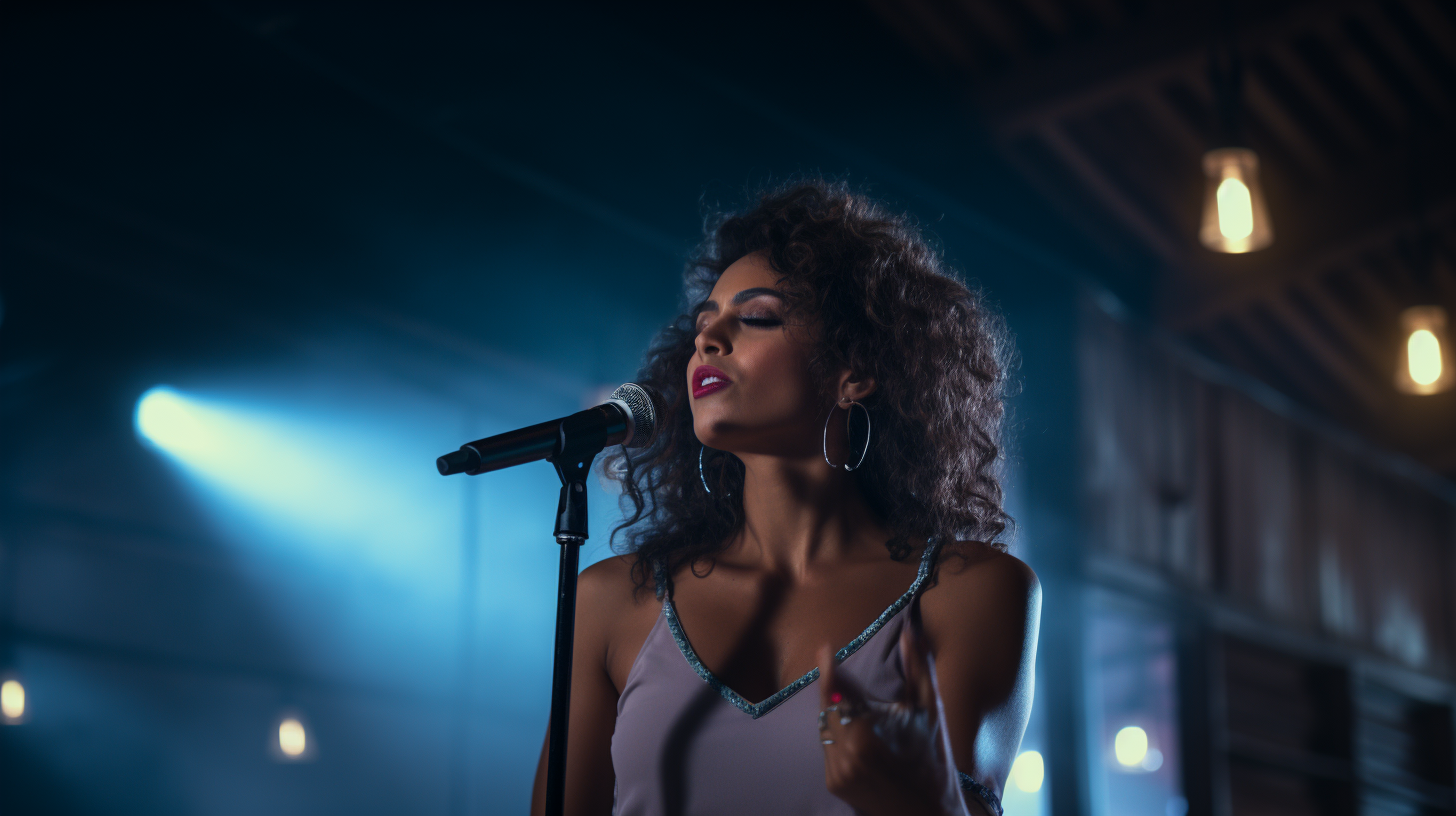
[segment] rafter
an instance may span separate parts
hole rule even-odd
[[[1014,130],[1061,118],[1085,108],[1100,106],[1110,98],[1126,95],[1148,85],[1157,85],[1174,76],[1203,79],[1210,33],[1216,29],[1213,22],[1218,12],[1217,3],[1156,5],[1145,20],[1083,44],[1075,45],[980,92],[981,103],[993,119]],[[1249,12],[1239,33],[1240,46],[1254,50],[1283,40],[1293,31],[1307,28],[1366,4],[1366,0],[1311,0],[1286,9],[1274,3],[1256,3],[1243,7]]]
[[[1170,315],[1168,324],[1177,331],[1189,331],[1206,324],[1253,301],[1270,297],[1288,287],[1305,282],[1351,257],[1386,246],[1400,235],[1414,228],[1427,228],[1444,223],[1456,216],[1456,195],[1431,209],[1425,218],[1399,217],[1329,249],[1302,264],[1282,269],[1269,269],[1236,285],[1231,285],[1206,297],[1192,299],[1187,307]]]
[[[1141,207],[1128,199],[1116,185],[1091,158],[1086,155],[1060,127],[1047,127],[1038,133],[1065,164],[1076,172],[1083,184],[1094,190],[1119,218],[1167,263],[1176,263],[1183,253],[1166,234],[1162,228],[1148,219]]]
[[[1375,417],[1387,416],[1390,406],[1390,396],[1387,389],[1375,388],[1369,375],[1353,366],[1345,355],[1331,346],[1329,342],[1282,298],[1273,298],[1267,305],[1279,321],[1334,378],[1348,393],[1356,399],[1365,413]]]
[[[1371,149],[1370,139],[1349,114],[1347,107],[1333,98],[1324,82],[1309,70],[1304,60],[1291,49],[1288,41],[1269,43],[1265,50],[1266,55],[1285,75],[1334,127],[1344,141],[1359,151]]]

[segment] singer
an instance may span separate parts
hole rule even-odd
[[[839,183],[811,180],[768,192],[748,211],[718,219],[686,275],[689,310],[658,334],[637,380],[660,394],[658,436],[648,448],[611,450],[604,471],[623,488],[622,555],[599,562],[579,577],[564,803],[566,814],[769,816],[773,814],[1000,814],[1000,795],[1030,714],[1040,602],[1038,579],[1003,543],[1011,520],[1003,510],[998,465],[1008,339],[980,296],[956,279],[913,224]],[[543,748],[532,812],[543,811],[546,754]]]

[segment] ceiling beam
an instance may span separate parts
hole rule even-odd
[[[1266,268],[1257,276],[1246,277],[1241,283],[1229,285],[1202,297],[1181,297],[1182,305],[1173,305],[1166,324],[1175,331],[1192,331],[1229,313],[1243,308],[1253,301],[1269,298],[1290,287],[1306,282],[1357,255],[1386,247],[1400,236],[1414,229],[1435,229],[1456,227],[1447,223],[1456,218],[1456,194],[1431,208],[1424,217],[1400,216],[1320,253],[1305,263],[1287,267]]]
[[[1336,349],[1300,314],[1283,298],[1273,298],[1266,304],[1283,327],[1291,333],[1344,390],[1356,399],[1365,414],[1377,418],[1385,418],[1389,413],[1391,406],[1391,395],[1388,389],[1376,387],[1368,374],[1356,368],[1344,353]]]
[[[1176,76],[1204,79],[1210,39],[1217,31],[1219,3],[1207,2],[1196,4],[1152,4],[1152,10],[1144,20],[1081,44],[1075,44],[979,91],[976,97],[989,118],[1012,131],[1060,118]],[[1308,28],[1367,4],[1368,0],[1307,0],[1290,4],[1267,2],[1241,4],[1238,40],[1242,48],[1255,49],[1283,41],[1293,31]]]
[[[1174,264],[1185,254],[1166,233],[1162,227],[1149,220],[1140,206],[1128,199],[1092,158],[1084,152],[1061,127],[1047,126],[1037,133],[1052,149],[1060,160],[1075,172],[1082,184],[1093,190],[1121,221],[1135,232],[1165,263]]]

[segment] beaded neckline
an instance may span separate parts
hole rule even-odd
[[[670,633],[690,667],[711,687],[730,703],[754,719],[758,719],[819,678],[820,670],[817,666],[760,703],[751,703],[718,679],[699,659],[682,628],[672,602],[671,591],[661,592],[668,583],[660,562],[654,566],[657,587],[663,598],[663,611]],[[928,577],[939,545],[933,541],[926,547],[915,579],[910,588],[888,607],[859,635],[835,654],[836,660],[843,661],[862,647],[914,598]]]

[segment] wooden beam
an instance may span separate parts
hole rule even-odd
[[[1220,4],[1214,1],[1194,4],[1153,4],[1146,19],[1090,41],[1068,48],[982,90],[977,97],[990,118],[1012,130],[1026,128],[1104,104],[1109,96],[1121,96],[1150,85],[1156,86],[1174,76],[1204,81],[1208,50]],[[1256,3],[1243,7],[1250,12],[1238,35],[1241,48],[1254,49],[1285,40],[1291,32],[1305,29],[1368,4],[1368,0],[1310,0],[1288,8],[1274,3]]]
[[[1351,117],[1346,106],[1332,97],[1326,84],[1311,72],[1302,57],[1293,52],[1288,41],[1269,43],[1264,52],[1268,59],[1281,70],[1306,98],[1327,118],[1347,144],[1359,151],[1366,151],[1372,148],[1370,139],[1365,132]]]
[[[1430,0],[1404,0],[1403,4],[1417,20],[1423,31],[1431,37],[1442,51],[1448,56],[1456,54],[1456,26],[1452,25],[1448,17],[1438,10]],[[1449,0],[1441,1],[1449,4]]]
[[[1346,308],[1330,296],[1318,277],[1293,287],[1301,297],[1308,299],[1325,319],[1354,347],[1369,370],[1377,372],[1387,370],[1393,363],[1383,346],[1369,334],[1368,330],[1351,318]]]
[[[1456,195],[1430,209],[1426,217],[1417,219],[1406,216],[1393,219],[1334,247],[1297,266],[1267,270],[1260,276],[1247,278],[1243,283],[1229,286],[1206,297],[1191,298],[1186,308],[1169,316],[1168,324],[1174,331],[1187,332],[1207,324],[1230,312],[1240,309],[1250,302],[1270,297],[1286,288],[1306,281],[1356,255],[1384,247],[1400,235],[1412,229],[1431,228],[1456,218]]]
[[[1300,161],[1306,174],[1321,180],[1328,179],[1332,173],[1332,166],[1328,160],[1327,152],[1310,139],[1304,129],[1286,110],[1283,104],[1275,98],[1258,75],[1250,72],[1245,79],[1245,102],[1250,113],[1260,118],[1278,138],[1284,142],[1284,152]]]
[[[1199,172],[1202,156],[1210,147],[1203,135],[1198,132],[1162,98],[1162,89],[1149,88],[1141,92],[1137,98],[1138,103],[1161,129],[1177,146],[1182,152],[1194,158],[1193,168],[1192,172]]]
[[[1094,190],[1116,215],[1168,264],[1177,264],[1184,254],[1162,228],[1151,221],[1138,205],[1128,199],[1094,161],[1084,153],[1060,127],[1051,126],[1041,130],[1039,134],[1056,153],[1059,158],[1076,172],[1083,184]]]
[[[1236,320],[1235,324],[1240,332],[1244,334],[1286,379],[1310,397],[1310,406],[1340,418],[1349,418],[1340,414],[1339,407],[1349,402],[1333,380],[1317,376],[1301,361],[1291,357],[1291,351],[1286,343],[1272,336],[1254,315],[1246,314]],[[1284,385],[1277,382],[1269,382],[1274,387],[1284,391]]]
[[[1289,331],[1346,392],[1355,398],[1365,414],[1382,419],[1388,416],[1391,407],[1389,390],[1375,387],[1369,375],[1353,366],[1347,356],[1331,347],[1330,343],[1301,315],[1283,298],[1274,298],[1266,303],[1283,327]]]
[[[1453,113],[1453,106],[1456,102],[1449,91],[1444,88],[1441,83],[1430,75],[1429,71],[1414,58],[1406,44],[1385,15],[1376,8],[1362,4],[1362,6],[1352,9],[1351,13],[1359,19],[1363,27],[1382,48],[1404,69],[1407,76],[1420,91],[1426,103],[1449,118]]]
[[[1079,228],[1084,237],[1099,247],[1106,256],[1116,263],[1130,265],[1137,262],[1127,253],[1127,245],[1117,240],[1109,226],[1109,222],[1095,217],[1089,207],[1068,203],[1067,190],[1068,181],[1066,177],[1056,178],[1050,176],[1047,169],[1027,155],[1013,143],[1006,152],[1011,162],[1042,194],[1045,199],[1060,215]],[[1017,140],[1032,140],[1044,143],[1037,135],[1024,134]],[[1077,180],[1073,178],[1070,182],[1076,184]]]
[[[1331,52],[1350,73],[1356,83],[1374,105],[1379,108],[1388,122],[1398,131],[1404,128],[1408,121],[1407,112],[1398,100],[1398,94],[1379,74],[1364,52],[1353,45],[1335,20],[1327,20],[1320,23],[1315,29]]]
[[[1002,13],[991,4],[982,0],[961,0],[959,6],[964,14],[975,24],[976,28],[994,42],[1009,55],[1024,54],[1023,44],[1013,24],[1004,17]]]

